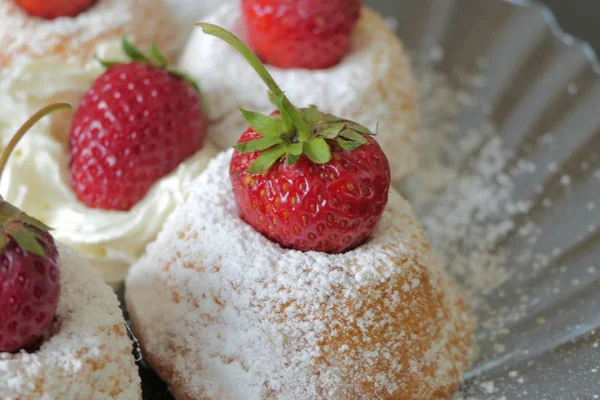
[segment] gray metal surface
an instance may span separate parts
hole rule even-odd
[[[511,166],[523,163],[536,166],[536,170],[524,176],[513,176],[513,200],[531,203],[531,210],[514,219],[515,227],[495,245],[508,253],[508,269],[513,268],[511,279],[488,295],[485,306],[476,311],[482,324],[478,333],[479,358],[468,373],[463,393],[468,399],[600,399],[600,149],[600,70],[591,47],[562,32],[548,9],[525,1],[471,0],[422,0],[401,2],[373,1],[377,6],[398,18],[398,34],[417,57],[417,62],[435,46],[442,48],[444,57],[435,67],[451,78],[457,71],[480,72],[488,83],[481,88],[464,87],[479,106],[465,108],[457,115],[458,134],[480,129],[483,120],[492,123],[501,139],[510,163],[501,172],[511,176]],[[518,234],[528,223],[541,231],[536,243],[528,243]],[[541,263],[517,263],[516,258],[525,251],[546,257]],[[554,141],[551,146],[540,146],[545,134]]]

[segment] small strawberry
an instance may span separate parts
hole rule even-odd
[[[53,321],[60,294],[60,263],[57,248],[47,226],[0,198],[0,352],[14,352],[32,345],[40,337]],[[4,152],[0,161],[0,175],[4,168],[9,156],[19,140],[34,123],[52,111],[71,107],[66,104],[56,104],[45,108],[32,117],[13,138]]]
[[[79,199],[89,207],[113,210],[128,210],[143,198],[156,181],[173,171],[179,164],[202,148],[206,134],[207,122],[202,112],[201,101],[198,87],[186,76],[167,67],[167,61],[153,44],[150,58],[144,55],[123,38],[123,49],[133,61],[128,63],[104,62],[108,70],[96,80],[84,97],[73,119],[69,141],[71,156],[70,168],[73,188]]]
[[[243,13],[246,25],[248,43],[264,62],[283,68],[325,69],[335,65],[344,57],[350,47],[352,31],[360,16],[361,2],[356,0],[242,0]]]
[[[15,2],[29,14],[32,16],[50,20],[62,17],[75,17],[92,6],[97,0],[15,0]]]
[[[242,114],[250,126],[235,147],[230,166],[230,176],[234,193],[242,218],[265,236],[285,247],[303,251],[317,251],[331,253],[340,253],[354,248],[366,240],[379,220],[387,202],[391,179],[389,165],[386,157],[368,129],[356,123],[319,111],[315,106],[299,109],[292,105],[257,57],[234,35],[214,25],[199,24],[205,32],[223,39],[239,51],[250,63],[269,87],[271,100],[279,109],[269,117],[258,113],[242,110]]]

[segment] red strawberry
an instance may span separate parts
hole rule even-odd
[[[0,344],[0,351],[14,352],[31,344],[44,333],[45,329],[52,323],[55,314],[60,292],[60,271],[58,253],[52,237],[49,233],[41,231],[26,222],[28,217],[13,216],[11,220],[5,219],[1,222],[0,235],[5,241],[0,258]],[[27,247],[27,243],[23,241],[21,245],[14,239],[16,232],[30,236],[30,240],[36,241],[38,246],[42,246],[43,252],[40,256]],[[6,208],[13,207],[8,203],[3,201],[0,205],[3,214]]]
[[[283,68],[325,69],[335,65],[344,57],[350,47],[352,31],[359,18],[361,5],[360,0],[242,0],[243,13],[246,24],[248,43],[264,62]]]
[[[284,246],[303,251],[313,250],[331,253],[338,253],[357,246],[367,238],[376,224],[387,202],[390,179],[389,165],[381,149],[373,138],[367,137],[367,143],[352,151],[344,150],[334,141],[329,141],[333,160],[322,164],[313,162],[305,156],[301,156],[295,164],[289,165],[282,157],[264,173],[256,175],[248,173],[248,168],[260,156],[260,152],[247,153],[234,152],[231,163],[230,173],[236,199],[243,219],[252,225],[261,233]],[[249,142],[263,137],[251,128],[242,137],[238,143]]]
[[[48,232],[49,228],[4,200],[0,196],[0,352],[14,352],[32,345],[40,337],[53,321],[60,294],[60,264],[58,252],[52,236]],[[59,104],[47,107],[39,112],[16,134],[7,147],[0,161],[0,175],[10,154],[19,140],[31,125],[50,112],[70,106],[63,104]]]
[[[15,0],[15,2],[29,14],[35,17],[51,20],[60,17],[75,17],[92,6],[97,0]]]
[[[128,210],[143,198],[156,181],[173,171],[179,164],[202,148],[206,134],[207,122],[202,112],[199,90],[189,78],[166,67],[166,60],[153,45],[151,58],[146,57],[124,40],[124,50],[134,61],[126,64],[106,63],[108,70],[98,78],[84,97],[74,117],[69,141],[71,156],[70,166],[73,189],[80,200],[90,207],[114,210]]]
[[[214,25],[200,24],[206,33],[222,38],[239,51],[255,69],[270,89],[269,95],[279,110],[269,117],[258,113],[242,110],[242,114],[251,127],[244,134],[236,146],[230,165],[230,175],[235,197],[243,219],[268,238],[284,246],[303,251],[318,251],[330,253],[340,253],[356,247],[368,238],[379,220],[387,202],[391,179],[388,161],[381,148],[371,136],[368,129],[356,123],[319,111],[315,106],[299,109],[292,105],[256,56],[238,39],[230,33]]]

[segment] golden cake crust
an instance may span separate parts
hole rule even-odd
[[[134,328],[149,363],[167,383],[178,400],[217,399],[375,399],[428,400],[447,397],[455,388],[469,363],[472,352],[473,324],[465,303],[456,286],[436,262],[422,230],[407,203],[393,191],[383,217],[370,240],[358,249],[339,255],[284,250],[267,240],[238,218],[227,174],[229,152],[218,157],[195,183],[186,202],[170,219],[155,243],[149,246],[147,255],[134,265],[127,280],[126,298]]]

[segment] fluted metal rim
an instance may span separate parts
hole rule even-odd
[[[581,51],[590,62],[595,73],[600,76],[600,63],[598,55],[591,45],[586,41],[578,38],[568,33],[563,29],[555,16],[553,11],[546,5],[536,0],[503,0],[505,2],[516,6],[525,7],[537,10],[542,16],[550,28],[552,33],[559,41],[567,46],[572,47],[579,48]]]

